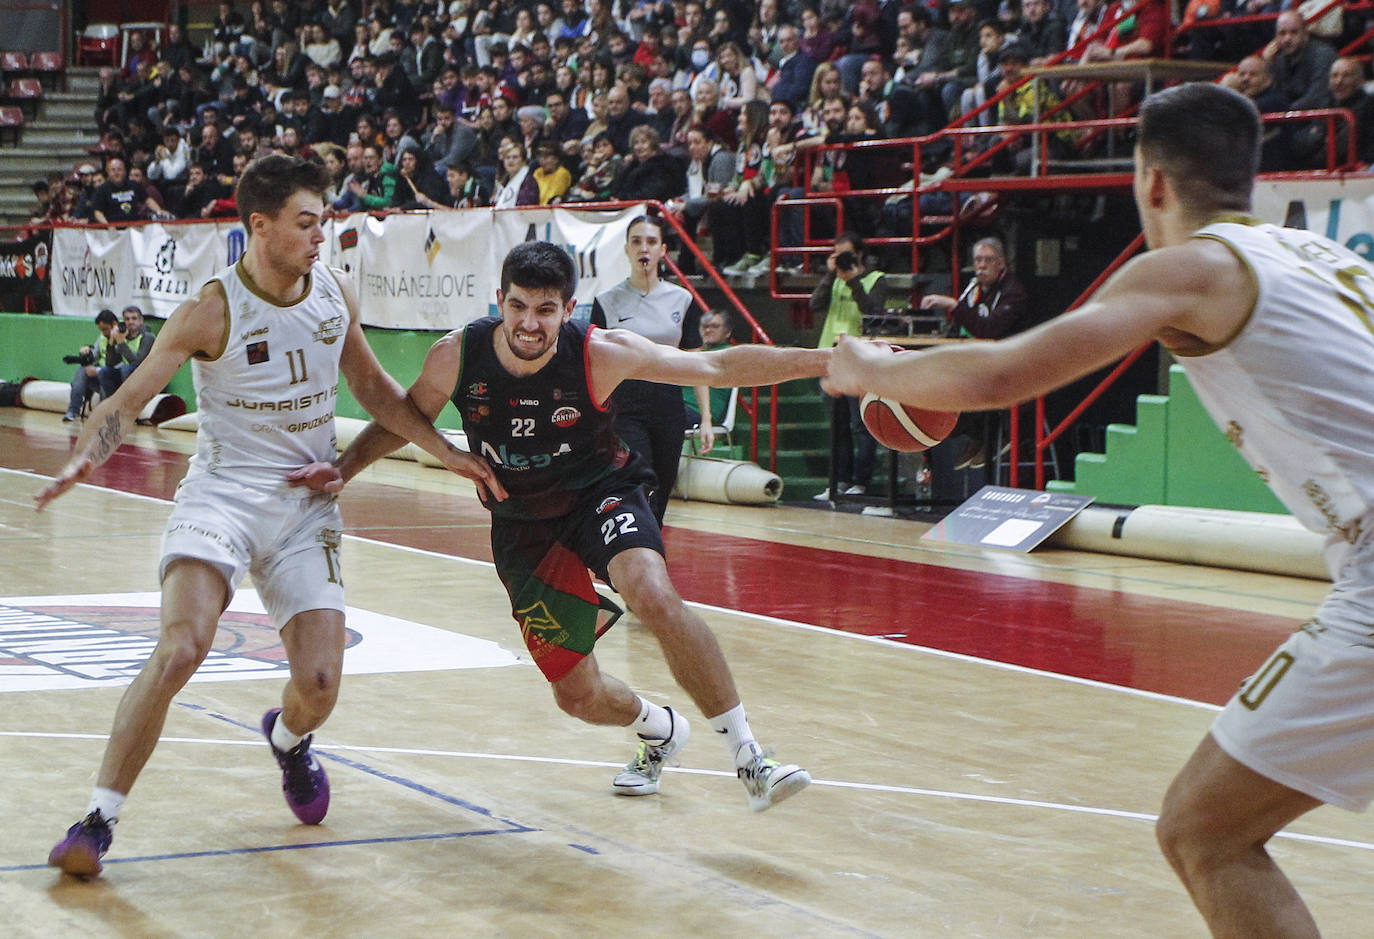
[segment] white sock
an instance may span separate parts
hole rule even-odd
[[[116,822],[126,798],[126,795],[107,788],[96,787],[93,791],[87,810],[87,814],[98,811],[106,822],[112,824]]]
[[[670,737],[673,727],[673,719],[666,708],[653,704],[639,696],[641,707],[639,717],[630,725],[642,739],[653,741],[665,741]]]
[[[297,746],[304,737],[294,734],[287,728],[281,715],[279,714],[274,724],[271,734],[271,743],[279,750],[285,752]]]
[[[708,719],[713,730],[724,736],[727,749],[731,755],[737,768],[746,764],[755,756],[762,752],[748,723],[743,705],[739,704],[730,710],[716,717]]]

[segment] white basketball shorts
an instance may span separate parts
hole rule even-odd
[[[340,554],[342,522],[335,495],[305,491],[285,493],[247,487],[218,477],[203,475],[184,479],[177,490],[174,508],[164,531],[161,546],[160,576],[165,578],[169,564],[177,558],[190,558],[212,564],[225,578],[231,594],[246,574],[250,573],[260,597],[277,630],[298,613],[314,609],[345,610]]]
[[[1314,618],[1283,643],[1243,685],[1215,721],[1210,732],[1220,747],[1235,759],[1264,776],[1330,804],[1353,811],[1364,811],[1374,799],[1374,637],[1374,538],[1368,538],[1351,552],[1337,574],[1335,586],[1323,601]]]

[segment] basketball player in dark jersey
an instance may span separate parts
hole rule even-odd
[[[659,640],[671,672],[724,741],[756,812],[802,790],[811,780],[805,769],[768,758],[752,734],[723,653],[707,624],[684,604],[667,576],[660,531],[647,501],[648,470],[616,435],[611,393],[625,379],[723,387],[774,383],[824,373],[830,350],[784,349],[747,344],[715,352],[686,352],[650,341],[634,333],[571,321],[577,272],[565,250],[546,242],[526,242],[513,249],[504,262],[497,299],[500,314],[448,334],[434,345],[410,394],[419,408],[433,419],[450,399],[460,410],[471,451],[486,458],[509,497],[500,503],[478,493],[492,514],[492,546],[497,567],[532,657],[550,682],[561,709],[589,723],[634,727],[641,740],[635,757],[613,781],[613,791],[627,796],[657,793],[662,766],[681,749],[691,729],[678,711],[647,702],[618,679],[601,672],[592,652],[596,638],[621,612],[593,589],[588,567],[613,585]],[[313,464],[297,473],[304,484],[330,492],[404,442],[375,423],[366,428],[335,464]]]

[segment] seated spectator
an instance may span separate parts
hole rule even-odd
[[[730,110],[719,107],[719,90],[716,82],[703,78],[695,83],[692,89],[694,112],[692,122],[709,127],[719,140],[729,149],[736,149],[738,144],[737,128],[738,124],[738,115]]]
[[[1029,328],[1029,304],[1026,290],[1009,270],[1004,247],[1000,239],[988,236],[973,245],[974,276],[958,297],[931,294],[922,298],[921,309],[944,313],[951,334],[982,339],[1000,339]],[[955,469],[983,466],[985,462],[988,412],[969,412],[961,416],[951,438],[964,438],[962,449],[953,465]]]
[[[484,207],[491,205],[492,191],[480,178],[469,163],[464,162],[449,166],[446,172],[449,193],[443,201],[443,207],[456,209]]]
[[[676,116],[671,103],[672,92],[671,81],[661,78],[656,78],[649,82],[649,96],[648,105],[642,112],[649,124],[658,134],[661,141],[666,141],[670,138]]]
[[[1344,108],[1354,115],[1355,158],[1361,164],[1367,165],[1374,161],[1374,98],[1364,91],[1365,71],[1362,62],[1355,57],[1340,57],[1331,64],[1327,94],[1311,106],[1319,108]],[[1325,119],[1295,126],[1292,137],[1292,150],[1299,168],[1326,168],[1328,159],[1328,125]],[[1337,165],[1346,163],[1351,131],[1344,121],[1336,123],[1335,160]]]
[[[1286,110],[1284,94],[1274,82],[1269,62],[1259,55],[1252,55],[1240,60],[1235,70],[1224,75],[1220,82],[1251,99],[1261,114]],[[1296,161],[1291,151],[1293,128],[1287,125],[1262,125],[1260,172],[1271,172],[1296,169]]]
[[[162,221],[174,219],[174,215],[164,207],[165,197],[152,182],[148,180],[142,167],[137,164],[129,168],[128,173],[130,185],[141,192],[143,199],[144,217],[151,220]]]
[[[713,264],[725,273],[759,275],[768,272],[768,203],[766,195],[767,179],[762,174],[764,167],[764,146],[768,125],[769,106],[761,101],[750,101],[742,110],[738,121],[739,149],[736,154],[736,170],[734,178],[718,200],[710,201],[707,212],[713,240]]]
[[[981,48],[977,9],[970,0],[951,0],[948,9],[950,27],[944,43],[940,46],[938,59],[928,63],[923,60],[913,86],[917,96],[912,119],[917,125],[932,131],[944,126],[957,111],[962,92],[973,85],[977,78],[977,61]]]
[[[433,208],[444,193],[444,185],[429,167],[418,150],[408,149],[402,151],[397,169],[398,177],[395,199],[396,206],[404,211],[423,208]]]
[[[979,39],[980,49],[976,62],[976,82],[963,91],[960,98],[960,114],[969,116],[990,98],[1003,77],[999,64],[1000,52],[1006,41],[1005,27],[999,20],[989,19],[979,24]],[[970,118],[966,118],[968,124],[980,126],[991,125],[993,116],[985,110]]]
[[[672,114],[672,124],[669,132],[664,138],[664,149],[678,159],[687,159],[687,134],[694,125],[695,114],[691,94],[683,87],[670,92],[670,107]]]
[[[582,175],[565,197],[565,202],[595,202],[610,201],[612,187],[620,171],[622,161],[608,135],[601,134],[594,139],[584,154]]]
[[[805,6],[801,14],[801,35],[798,42],[799,50],[807,54],[818,63],[826,63],[830,61],[836,43],[834,33],[822,19],[818,8],[814,6]]]
[[[533,175],[522,146],[514,141],[507,141],[499,151],[502,169],[497,179],[500,187],[496,192],[493,201],[494,208],[506,208],[525,205],[539,205],[539,186]]]
[[[339,215],[345,215],[360,209],[359,192],[350,184],[354,182],[362,183],[367,177],[363,155],[364,145],[352,140],[344,149],[344,175],[338,182],[336,197],[327,205],[327,212]]]
[[[572,184],[571,173],[563,164],[559,149],[551,142],[545,141],[536,147],[535,154],[537,165],[533,172],[539,191],[539,204],[544,205],[560,203]]]
[[[1049,0],[1021,0],[1021,19],[1016,29],[1016,39],[1026,51],[1031,65],[1040,66],[1067,49],[1067,28],[1063,19],[1052,11]]]
[[[141,310],[137,305],[130,305],[122,311],[123,322],[115,324],[108,338],[109,344],[105,365],[98,367],[97,374],[103,399],[110,397],[129,376],[146,358],[151,351],[154,343],[154,334],[146,327]]]
[[[696,125],[687,134],[689,161],[687,166],[685,195],[668,203],[668,209],[678,216],[687,235],[694,239],[701,220],[706,215],[709,204],[720,197],[733,181],[735,172],[735,154],[723,147],[705,125]],[[696,257],[685,247],[679,256],[679,267],[685,275],[697,273]]]
[[[399,176],[394,165],[383,160],[382,148],[374,143],[363,146],[362,156],[363,180],[353,179],[348,182],[349,191],[355,196],[358,210],[372,212],[385,211],[398,204],[396,198]]]
[[[632,131],[630,137],[630,155],[624,162],[612,188],[613,197],[620,200],[650,199],[665,202],[682,193],[685,188],[685,179],[682,164],[662,150],[659,137],[652,127],[641,125]]]
[[[607,107],[606,132],[611,138],[619,153],[628,153],[630,149],[630,135],[633,130],[648,122],[643,114],[631,108],[629,90],[622,84],[616,84],[606,95]]]
[[[438,173],[444,173],[449,166],[467,161],[474,149],[477,141],[474,131],[457,122],[455,113],[452,108],[438,104],[434,110],[434,122],[423,148],[425,156]]]
[[[1312,36],[1301,14],[1293,9],[1280,14],[1276,22],[1276,36],[1262,51],[1263,58],[1270,63],[1275,81],[1283,95],[1287,110],[1305,110],[1321,106],[1316,103],[1326,97],[1331,67],[1336,58],[1336,51],[1324,41]]]
[[[519,137],[519,141],[528,153],[533,153],[543,141],[544,125],[548,118],[547,110],[543,107],[538,105],[527,105],[518,109],[516,115]]]
[[[549,118],[545,126],[544,137],[556,145],[565,157],[575,160],[580,152],[582,138],[590,122],[583,109],[574,109],[569,105],[566,93],[560,90],[550,92],[545,99],[545,105],[549,113]]]
[[[161,183],[168,189],[167,194],[174,206],[178,201],[180,196],[178,190],[184,186],[191,161],[191,149],[174,125],[163,128],[162,141],[154,151],[152,162],[148,165],[148,177]]]
[[[1029,124],[1038,120],[1046,123],[1071,121],[1073,116],[1066,108],[1048,116],[1044,116],[1060,104],[1060,99],[1043,79],[1034,78],[1020,85],[1030,60],[1030,52],[1018,42],[1009,42],[1002,47],[999,57],[1000,81],[991,94],[1007,94],[997,104],[988,123],[1002,125]],[[993,157],[994,172],[1029,175],[1040,142],[1033,137],[1019,134],[1009,134],[1003,138],[1007,144]],[[1052,134],[1047,144],[1049,156],[1055,158],[1066,157],[1079,136],[1076,131],[1066,130]]]
[[[698,326],[701,338],[700,351],[714,351],[732,346],[732,329],[729,313],[722,308],[712,308],[701,315]],[[709,388],[710,420],[713,425],[718,425],[723,421],[733,388]],[[694,428],[702,424],[702,416],[697,407],[696,388],[683,386],[682,390],[688,428]]]
[[[72,379],[68,406],[62,420],[66,422],[76,421],[88,397],[100,389],[99,370],[110,362],[113,347],[112,338],[119,320],[111,310],[105,309],[100,311],[94,319],[99,335],[94,345],[84,345],[78,351],[78,363]]]
[[[111,157],[106,164],[107,180],[95,189],[90,202],[92,220],[102,224],[121,224],[145,218],[143,187],[133,185],[128,179],[126,163],[121,157]]]
[[[1106,21],[1113,24],[1105,41],[1096,41],[1089,44],[1082,60],[1086,63],[1148,57],[1165,54],[1171,26],[1169,9],[1164,0],[1118,0],[1107,9]],[[1120,114],[1126,110],[1142,91],[1130,82],[1114,82],[1109,87],[1108,93],[1111,97],[1110,113]]]

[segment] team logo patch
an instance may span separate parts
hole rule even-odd
[[[158,642],[160,595],[156,593],[113,594],[0,598],[0,692],[122,686],[131,683]],[[495,667],[518,664],[518,659],[495,643],[349,606],[343,674],[359,674]],[[271,679],[279,681],[290,672],[280,637],[253,590],[239,590],[220,620],[211,651],[191,681],[196,682]]]
[[[313,336],[314,341],[321,342],[331,345],[344,335],[345,328],[343,315],[339,315],[322,321]]]
[[[569,406],[565,406],[557,409],[553,412],[552,420],[555,425],[562,428],[567,428],[576,424],[580,417],[580,411],[576,408]]]
[[[469,385],[468,390],[468,394],[479,396],[486,396],[488,392],[487,384],[483,381],[477,381]]]
[[[359,239],[359,231],[355,228],[349,228],[339,233],[339,244],[341,249],[349,249],[354,248],[358,245]]]
[[[618,497],[609,497],[604,499],[597,509],[597,514],[603,514],[621,504],[622,500]]]
[[[261,364],[269,361],[269,353],[268,344],[265,340],[251,343],[246,346],[247,359],[248,364],[252,365]]]

